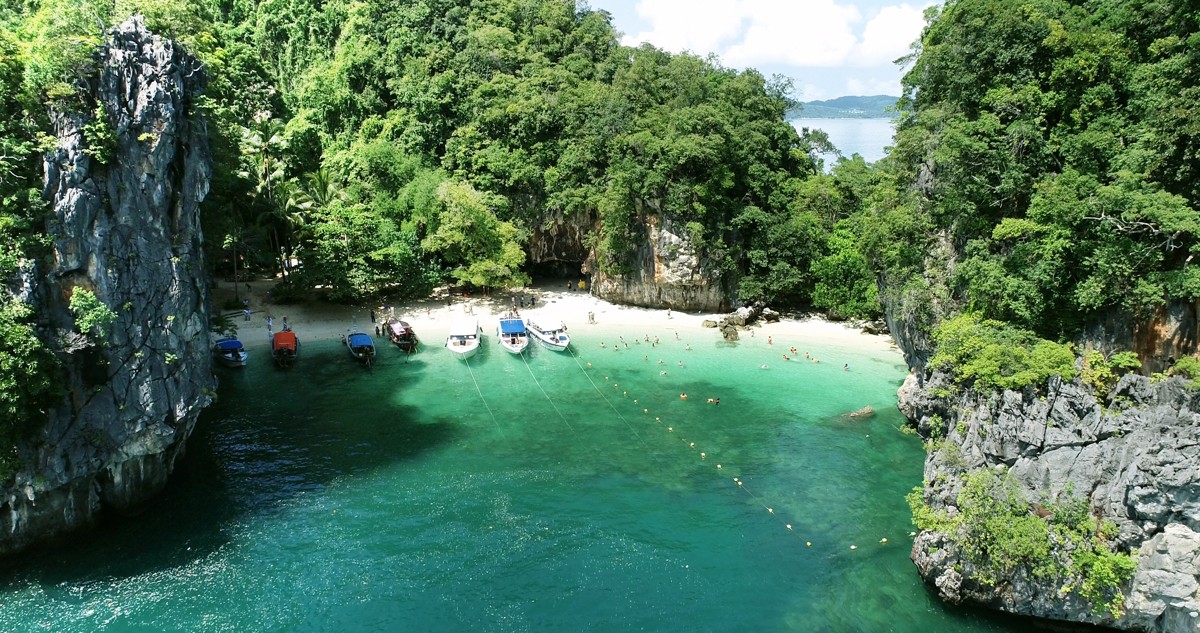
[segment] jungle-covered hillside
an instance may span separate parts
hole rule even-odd
[[[208,119],[215,175],[203,210],[209,262],[221,278],[240,268],[279,276],[279,300],[324,288],[335,301],[378,295],[417,296],[444,282],[476,287],[522,285],[546,261],[529,258],[532,236],[553,226],[581,227],[580,259],[610,275],[626,273],[650,217],[667,217],[682,228],[734,301],[762,300],[781,308],[814,308],[836,317],[891,317],[927,334],[942,318],[964,309],[1046,338],[1069,341],[1098,318],[1142,318],[1168,303],[1200,297],[1200,276],[1192,262],[1197,233],[1198,17],[1191,4],[1152,0],[952,0],[929,11],[927,28],[908,59],[894,150],[876,166],[848,157],[826,172],[817,157],[829,142],[819,132],[801,136],[785,119],[793,95],[789,80],[725,68],[715,59],[621,46],[608,13],[564,0],[264,0],[27,0],[0,3],[0,271],[7,279],[43,253],[46,206],[39,191],[51,111],[88,116],[89,153],[102,163],[109,142],[108,115],[86,96],[96,73],[94,54],[111,26],[139,13],[153,30],[180,42],[203,63],[209,87],[195,106]],[[9,298],[0,311],[0,393],[8,428],[35,417],[51,393],[54,344],[36,337],[31,307]]]

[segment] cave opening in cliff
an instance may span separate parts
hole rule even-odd
[[[526,272],[530,275],[535,285],[551,280],[570,279],[574,280],[585,278],[582,261],[552,260],[533,263],[529,265]]]

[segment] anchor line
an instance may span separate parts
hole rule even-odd
[[[615,407],[602,390],[600,390],[594,381],[580,362],[580,361],[573,351],[568,350],[581,370],[581,371],[589,381],[598,394],[602,397],[609,406],[626,425],[643,446],[647,446],[645,440],[629,422],[627,418]]]
[[[573,427],[565,417],[540,383],[531,368],[524,354],[520,355],[532,379],[555,410],[566,426],[573,431],[575,431]]]
[[[472,369],[469,362],[469,358],[464,358],[464,362],[468,368],[469,373],[479,396],[497,428],[503,437],[503,430],[498,421],[483,395],[478,383],[474,376]]]

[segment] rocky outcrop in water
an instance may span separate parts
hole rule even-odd
[[[99,73],[83,93],[87,114],[52,112],[58,145],[44,157],[45,195],[54,207],[47,224],[52,256],[29,267],[17,294],[36,308],[40,329],[65,364],[64,398],[32,443],[18,447],[22,466],[0,502],[0,553],[12,552],[92,523],[104,510],[131,511],[162,489],[215,385],[207,334],[209,318],[198,206],[208,190],[211,168],[206,129],[193,104],[205,83],[199,64],[177,45],[148,33],[138,18],[119,26],[99,53]],[[68,300],[79,289],[91,291],[117,315],[107,334],[90,341],[77,331]],[[92,112],[104,117],[97,126]]]
[[[1126,375],[1101,403],[1086,384],[1053,379],[1041,390],[983,392],[955,387],[944,373],[910,375],[900,391],[900,408],[915,421],[923,437],[941,437],[927,456],[925,503],[953,514],[965,472],[981,469],[1007,470],[1024,489],[1027,500],[1059,499],[1070,490],[1085,495],[1092,514],[1098,519],[1112,521],[1118,528],[1113,540],[1117,550],[1136,553],[1136,572],[1125,590],[1124,614],[1119,618],[1093,610],[1092,605],[1051,578],[1038,578],[1022,571],[990,586],[976,581],[975,566],[944,533],[922,531],[915,540],[912,557],[925,581],[948,601],[974,603],[1014,613],[1061,620],[1094,623],[1129,630],[1177,633],[1200,631],[1200,393],[1179,378],[1153,383],[1146,377]]]

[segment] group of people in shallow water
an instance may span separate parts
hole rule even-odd
[[[789,361],[794,359],[798,359],[798,350],[795,346],[789,347],[790,357],[788,353],[782,354],[782,359],[785,361]],[[804,359],[808,359],[813,363],[820,363],[819,359],[805,351],[803,355]],[[768,344],[773,346],[773,336],[768,336]],[[843,364],[843,371],[849,371],[848,363]],[[759,367],[763,369],[769,368],[765,363]]]

